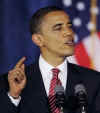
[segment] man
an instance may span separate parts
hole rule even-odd
[[[27,67],[25,67],[24,62],[26,59],[24,56],[9,73],[2,76],[1,75],[0,82],[0,112],[3,113],[56,113],[60,113],[62,109],[63,113],[75,112],[79,112],[80,104],[77,105],[76,100],[75,102],[73,97],[75,97],[76,93],[82,89],[83,93],[88,97],[85,98],[87,102],[86,105],[88,108],[88,112],[91,113],[99,113],[100,111],[100,73],[72,64],[67,61],[66,62],[66,57],[73,55],[74,51],[74,34],[71,27],[72,27],[68,14],[65,13],[62,9],[55,7],[44,7],[46,8],[42,8],[35,13],[32,17],[31,21],[31,25],[32,41],[38,46],[39,46],[41,52],[39,60],[34,64],[32,64]],[[55,91],[56,86],[60,86],[64,88],[65,104],[64,106],[60,107],[56,105],[56,100],[55,93],[58,93]],[[52,73],[53,68],[56,69],[55,75],[53,76],[54,71]],[[58,68],[59,70],[59,74],[56,74],[57,70]],[[54,77],[57,75],[56,79]],[[78,87],[80,88],[76,88],[76,86]],[[84,97],[81,98],[84,99]],[[84,86],[85,88],[82,87]]]

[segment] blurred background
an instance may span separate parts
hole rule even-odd
[[[45,6],[51,5],[55,5],[63,8],[70,16],[73,25],[73,29],[75,33],[75,44],[76,42],[75,51],[75,55],[71,57],[68,58],[69,61],[79,65],[99,71],[100,71],[100,0],[0,0],[0,74],[6,73],[8,71],[13,68],[18,61],[18,60],[24,56],[28,57],[27,58],[25,62],[26,65],[33,63],[38,57],[40,52],[38,47],[32,43],[31,36],[31,35],[29,31],[29,21],[34,12],[38,9]]]

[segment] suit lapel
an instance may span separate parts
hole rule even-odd
[[[74,91],[75,93],[74,89],[75,85],[81,82],[77,69],[73,66],[73,64],[68,63],[68,74],[66,88],[65,92],[66,94],[66,98],[70,97],[68,96],[74,95]]]
[[[39,67],[39,64],[37,63],[34,65],[32,65],[29,67],[27,75],[31,77],[29,79],[30,81],[28,82],[32,82],[28,84],[30,84],[29,87],[31,87],[31,108],[33,113],[37,111],[37,113],[43,113],[48,112],[48,101],[47,96],[44,85],[43,81]],[[36,107],[33,107],[34,106]]]

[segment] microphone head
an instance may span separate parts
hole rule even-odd
[[[65,99],[64,90],[63,86],[59,85],[56,85],[55,90],[56,102],[56,106],[60,108],[63,107],[64,107]]]
[[[58,93],[64,93],[64,87],[60,85],[56,85],[55,90],[56,95]]]
[[[75,94],[82,93],[88,94],[86,92],[85,86],[82,84],[77,84],[74,89],[75,89]]]
[[[80,106],[86,106],[87,104],[87,94],[86,89],[83,84],[77,84],[74,89],[75,89],[75,96],[78,100],[79,107]]]

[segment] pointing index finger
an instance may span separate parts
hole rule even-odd
[[[17,68],[21,67],[24,63],[24,62],[26,59],[26,57],[22,57],[16,65],[15,67]]]

